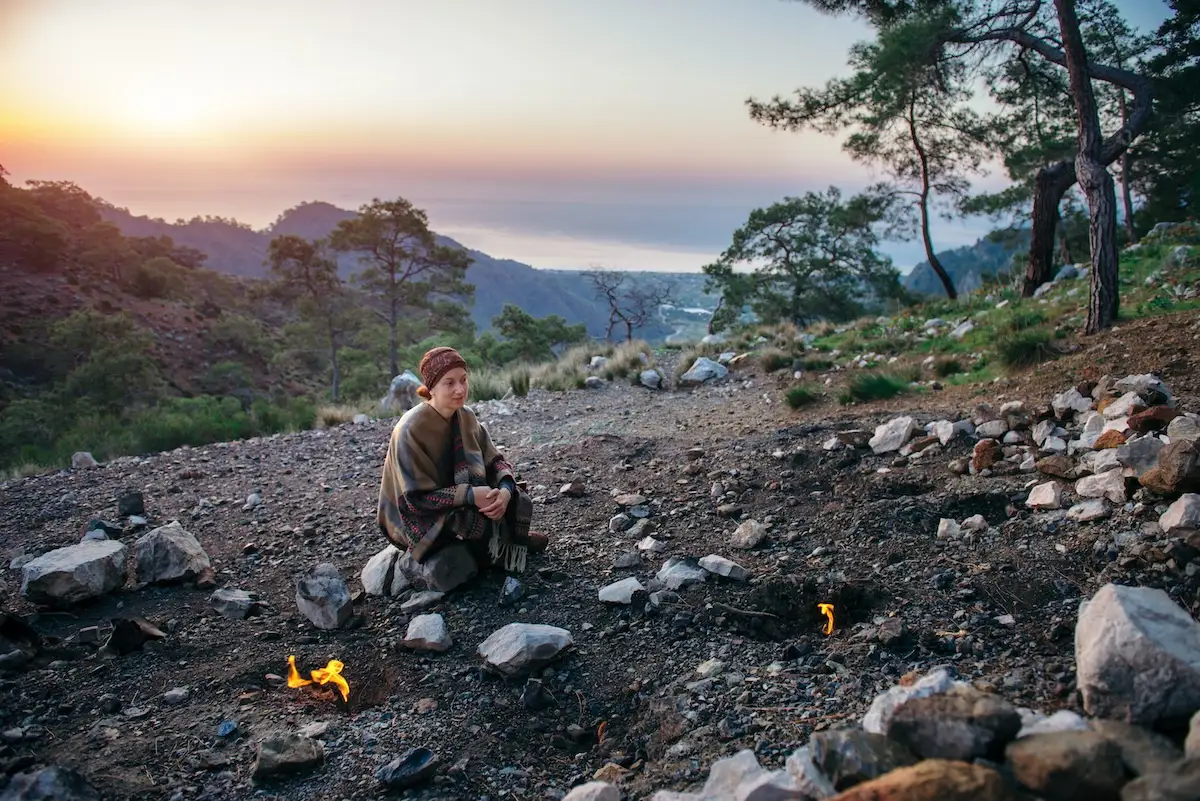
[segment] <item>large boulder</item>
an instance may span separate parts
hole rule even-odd
[[[30,772],[20,773],[14,776],[0,794],[1,801],[100,801],[101,796],[82,775],[71,769],[58,766],[49,766]]]
[[[193,579],[212,569],[209,557],[197,539],[183,528],[177,520],[155,529],[138,538],[133,545],[136,575],[138,582],[161,583]]]
[[[103,595],[122,586],[125,580],[126,545],[117,541],[106,540],[102,541],[89,541],[51,551],[23,565],[21,595],[33,603],[55,606],[66,606]]]
[[[728,375],[728,370],[725,366],[705,357],[698,357],[688,370],[680,376],[679,382],[680,386],[696,386],[712,380],[724,378]]]
[[[478,573],[478,564],[466,545],[461,543],[453,543],[443,548],[427,558],[424,563],[418,563],[410,553],[402,553],[396,561],[395,570],[403,575],[410,582],[426,589],[441,592],[448,592],[467,582]]]
[[[1076,629],[1077,682],[1086,712],[1093,716],[1119,719],[1144,726],[1186,726],[1191,715],[1200,708],[1200,625],[1161,589],[1107,584],[1081,606]]]
[[[876,454],[890,453],[901,449],[920,430],[912,417],[902,416],[876,427],[874,435],[869,441],[869,445]]]
[[[396,567],[402,552],[395,546],[390,544],[370,558],[363,568],[360,575],[365,592],[370,595],[389,597],[395,597],[409,588],[411,582],[406,573]]]
[[[334,565],[329,563],[323,563],[317,565],[296,582],[296,601],[299,611],[316,627],[327,630],[337,629],[348,621],[352,614],[352,603],[349,589]]]
[[[478,646],[478,652],[488,668],[507,677],[521,676],[541,668],[556,658],[573,643],[572,635],[565,629],[548,625],[520,623],[513,622],[499,629]]]
[[[380,406],[383,411],[393,413],[403,413],[415,406],[421,400],[415,391],[422,385],[421,379],[410,371],[406,370],[405,372],[394,377],[390,385],[387,393],[381,401]]]

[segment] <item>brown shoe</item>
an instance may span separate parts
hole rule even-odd
[[[547,549],[549,541],[547,535],[537,532],[529,532],[528,537],[528,551],[533,554],[540,553]]]

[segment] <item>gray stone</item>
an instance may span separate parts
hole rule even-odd
[[[1183,441],[1193,442],[1200,441],[1200,424],[1195,419],[1185,416],[1180,416],[1173,419],[1167,426],[1166,433],[1172,443]]]
[[[1174,536],[1185,535],[1200,528],[1200,494],[1188,493],[1181,496],[1168,507],[1167,511],[1162,514],[1159,520],[1159,525],[1168,536]]]
[[[1056,427],[1054,421],[1046,419],[1041,421],[1034,427],[1032,436],[1036,445],[1041,446],[1054,434]]]
[[[627,569],[640,567],[642,563],[641,555],[636,550],[619,554],[614,561],[614,568],[621,569]]]
[[[408,625],[403,644],[410,649],[438,652],[444,652],[452,646],[453,642],[443,618],[440,614],[421,614],[413,618]]]
[[[1091,728],[1115,744],[1120,751],[1122,760],[1131,773],[1138,775],[1161,772],[1183,757],[1183,753],[1171,740],[1161,734],[1117,720],[1096,719],[1091,722]]]
[[[809,743],[814,762],[829,779],[837,790],[843,791],[857,784],[872,780],[900,767],[915,764],[918,760],[905,746],[882,735],[859,730],[847,729],[817,732],[811,737]]]
[[[182,704],[188,700],[190,694],[187,688],[181,687],[168,690],[163,697],[163,702],[169,706],[177,706]]]
[[[636,577],[629,577],[600,588],[598,595],[598,600],[604,603],[627,605],[631,603],[635,592],[644,592],[645,588]]]
[[[1157,466],[1160,452],[1164,446],[1163,441],[1154,436],[1143,436],[1117,447],[1117,460],[1126,468],[1125,475],[1139,478],[1147,472]]]
[[[606,782],[598,781],[593,781],[574,787],[561,801],[621,801],[621,793],[616,786]]]
[[[585,378],[585,388],[590,389],[603,389],[607,383],[603,379],[597,376],[589,376]]]
[[[424,611],[435,606],[443,600],[446,594],[436,591],[423,591],[415,594],[401,604],[401,611],[405,614],[412,614]]]
[[[1106,420],[1112,420],[1128,417],[1146,405],[1137,392],[1129,391],[1103,409],[1102,413]]]
[[[648,369],[641,372],[639,376],[639,380],[640,384],[648,388],[655,389],[661,388],[662,384],[662,378],[660,373],[654,369]]]
[[[1008,423],[1004,420],[998,419],[984,422],[977,426],[976,431],[976,435],[981,438],[991,438],[998,439],[1004,436],[1009,430]]]
[[[380,406],[384,412],[403,413],[417,405],[421,401],[416,390],[421,386],[422,382],[420,378],[410,371],[406,370],[405,372],[393,378],[386,395],[381,399]]]
[[[1188,758],[1175,763],[1162,772],[1137,778],[1124,786],[1121,795],[1122,801],[1192,801],[1200,797],[1200,759]]]
[[[99,464],[90,452],[77,452],[72,455],[72,468],[76,469],[96,467]]]
[[[705,582],[708,572],[701,568],[696,560],[689,558],[672,557],[665,562],[656,575],[656,577],[667,589],[676,590],[692,584]]]
[[[101,801],[101,796],[82,775],[71,769],[57,766],[52,766],[29,772],[25,772],[14,775],[0,794],[0,801]]]
[[[1163,381],[1152,374],[1142,374],[1138,375],[1130,375],[1115,382],[1114,388],[1118,391],[1124,393],[1136,393],[1145,400],[1147,404],[1153,405],[1158,404],[1173,405],[1173,397],[1171,391]]]
[[[1121,505],[1126,502],[1125,478],[1122,470],[1114,469],[1098,475],[1089,476],[1079,479],[1075,485],[1075,493],[1079,496],[1085,498],[1106,498],[1115,504]]]
[[[699,566],[711,573],[739,581],[744,581],[749,577],[749,573],[745,568],[726,558],[715,554],[711,554],[699,559]]]
[[[967,688],[949,693],[911,699],[896,708],[887,729],[887,737],[902,744],[920,758],[968,761],[979,758],[1001,761],[1005,745],[1016,737],[1021,727],[1021,718],[1013,706],[1001,698]]]
[[[1110,517],[1112,513],[1111,509],[1103,498],[1096,498],[1073,505],[1067,512],[1067,518],[1077,522],[1090,522]]]
[[[412,583],[430,590],[448,592],[467,582],[479,572],[477,562],[465,544],[453,543],[443,548],[427,558],[424,563],[419,563],[408,553],[403,554],[397,559],[396,569],[404,573]]]
[[[1081,606],[1076,629],[1077,682],[1086,712],[1093,716],[1119,719],[1144,726],[1161,727],[1182,726],[1200,706],[1200,626],[1162,590],[1107,584]]]
[[[890,453],[899,450],[920,430],[912,417],[904,416],[890,420],[886,423],[876,427],[875,432],[868,444],[876,454]]]
[[[403,570],[396,570],[398,561],[402,553],[396,546],[390,544],[370,558],[363,568],[360,575],[365,592],[370,595],[388,597],[396,597],[411,586],[411,582]]]
[[[1020,739],[1007,746],[1007,757],[1015,778],[1039,797],[1058,799],[1062,801],[1116,801],[1126,780],[1119,750],[1113,743],[1098,733],[1089,730],[1036,735]]]
[[[210,598],[210,604],[221,616],[234,620],[246,620],[261,604],[257,595],[242,590],[231,588],[220,588],[215,591]]]
[[[324,748],[320,741],[294,734],[276,734],[268,737],[258,744],[256,751],[256,759],[252,769],[252,778],[256,780],[280,775],[307,772],[324,762]]]
[[[178,521],[156,528],[138,538],[132,546],[137,581],[149,583],[162,583],[193,579],[212,569],[210,559],[197,539],[183,528]]]
[[[730,546],[737,549],[748,550],[757,547],[768,536],[769,526],[752,519],[742,521],[731,537]]]
[[[813,761],[810,747],[806,745],[795,750],[787,759],[785,765],[787,771],[796,783],[801,792],[802,796],[819,801],[833,797],[837,792],[831,781],[820,770]]]
[[[634,519],[626,513],[622,512],[609,519],[609,530],[613,533],[620,533],[629,530],[634,524]]]
[[[336,629],[345,624],[352,615],[352,603],[349,589],[332,563],[320,563],[296,582],[296,601],[298,609],[314,626],[327,630]]]
[[[511,623],[491,634],[478,648],[478,653],[484,660],[487,667],[503,675],[510,677],[519,676],[544,666],[573,644],[573,638],[568,630],[548,625],[520,623]]]
[[[66,606],[103,595],[122,586],[125,581],[126,546],[118,541],[100,541],[83,543],[53,550],[24,564],[22,568],[21,596],[34,603],[55,606]]]
[[[1063,420],[1074,414],[1084,413],[1090,410],[1092,406],[1092,399],[1083,397],[1076,389],[1072,388],[1055,397],[1052,401],[1052,407],[1058,419]]]
[[[1031,491],[1025,503],[1029,508],[1044,510],[1061,508],[1062,502],[1062,489],[1058,482],[1050,481],[1035,486]]]
[[[693,363],[689,369],[680,376],[679,382],[681,386],[696,386],[709,381],[726,378],[728,374],[728,368],[721,364],[705,357],[699,357]]]
[[[903,686],[897,685],[876,697],[862,721],[862,726],[865,731],[878,734],[885,733],[896,708],[900,705],[912,699],[946,693],[956,688],[965,688],[967,684],[953,680],[946,669],[940,668],[925,675],[910,685]]]

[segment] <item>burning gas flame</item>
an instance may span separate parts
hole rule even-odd
[[[818,608],[827,617],[827,622],[822,632],[827,636],[832,634],[835,625],[833,609],[834,605],[830,603],[819,603]]]
[[[296,688],[315,683],[321,685],[333,682],[338,688],[344,701],[348,701],[349,691],[349,684],[341,674],[344,664],[337,660],[330,660],[325,668],[311,670],[311,681],[301,678],[295,666],[295,655],[288,657],[289,670],[287,683],[289,687]]]

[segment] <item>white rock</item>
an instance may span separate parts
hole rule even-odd
[[[667,589],[676,590],[688,585],[705,582],[708,574],[695,560],[677,557],[673,557],[665,562],[656,575],[657,579],[662,582]]]
[[[183,528],[177,520],[167,525],[159,527],[139,537],[132,546],[137,581],[153,583],[192,579],[211,569],[211,563],[209,557],[197,539]]]
[[[725,378],[728,374],[728,369],[723,365],[705,357],[699,357],[693,363],[689,369],[680,376],[679,382],[681,386],[695,386],[712,380]]]
[[[946,420],[941,420],[932,424],[928,431],[930,434],[938,437],[940,443],[945,447],[949,442],[953,440],[956,435],[953,422]]]
[[[1104,416],[1100,413],[1095,411],[1090,411],[1084,416],[1082,428],[1082,433],[1086,434],[1097,435],[1103,433],[1106,423]]]
[[[89,468],[98,466],[98,462],[90,452],[77,452],[72,455],[72,468],[76,469]]]
[[[1065,420],[1069,415],[1087,412],[1092,408],[1092,400],[1081,395],[1074,387],[1055,397],[1051,403],[1056,416],[1061,420]]]
[[[1159,519],[1159,526],[1169,536],[1176,536],[1185,535],[1200,528],[1200,494],[1187,493],[1182,495],[1168,507],[1167,511],[1162,514]]]
[[[1055,423],[1051,420],[1042,420],[1034,427],[1032,435],[1036,445],[1043,446],[1047,439],[1054,435],[1056,427]]]
[[[1035,509],[1057,509],[1062,507],[1062,489],[1058,482],[1050,481],[1035,486],[1031,491],[1026,501],[1027,507]]]
[[[974,323],[968,320],[958,325],[950,332],[949,337],[956,339],[961,339],[975,329]]]
[[[1023,725],[1017,735],[1017,739],[1037,734],[1045,734],[1072,731],[1084,731],[1090,728],[1086,720],[1076,713],[1070,710],[1060,710],[1047,717],[1038,713],[1035,720],[1025,722],[1023,717]]]
[[[652,553],[660,553],[665,551],[668,547],[666,543],[658,540],[651,536],[646,536],[636,544],[637,550]]]
[[[705,661],[698,666],[695,672],[700,679],[712,678],[717,676],[724,672],[726,665],[723,661],[714,658]]]
[[[866,731],[884,735],[896,708],[909,700],[943,694],[958,688],[966,688],[966,683],[952,680],[948,672],[942,667],[927,674],[909,686],[894,686],[874,699],[862,722],[862,728]]]
[[[636,577],[629,577],[610,584],[600,589],[598,593],[598,600],[605,603],[628,605],[632,602],[632,597],[635,592],[645,591],[645,588]]]
[[[1126,433],[1130,430],[1127,416],[1123,416],[1105,421],[1101,433],[1113,430],[1122,433]],[[1095,438],[1090,441],[1094,442]]]
[[[396,597],[411,585],[409,578],[403,571],[396,569],[397,562],[402,552],[395,546],[390,544],[370,558],[360,573],[363,587],[366,593],[373,596]]]
[[[1062,437],[1052,436],[1046,439],[1041,447],[1043,453],[1050,455],[1060,455],[1066,453],[1068,449],[1068,444]]]
[[[1106,498],[1115,504],[1121,505],[1126,501],[1125,478],[1121,469],[1113,469],[1101,474],[1089,476],[1079,479],[1075,485],[1075,493],[1082,498]]]
[[[424,591],[416,593],[406,600],[401,605],[401,612],[405,614],[412,614],[422,612],[440,603],[445,597],[444,593],[436,591]]]
[[[833,784],[815,764],[808,745],[795,750],[787,759],[785,765],[787,771],[800,789],[802,796],[820,801],[835,796],[837,792]]]
[[[882,454],[897,451],[901,448],[920,430],[912,417],[905,416],[896,418],[882,425],[876,427],[874,436],[870,439],[868,444],[876,454]]]
[[[548,625],[520,623],[513,622],[496,631],[478,646],[478,652],[489,668],[509,677],[515,677],[541,668],[554,659],[565,649],[573,645],[573,638],[568,630]]]
[[[745,568],[726,558],[715,554],[711,554],[699,559],[699,566],[711,573],[739,581],[744,581],[749,577],[749,573]]]
[[[1068,518],[1077,522],[1090,522],[1111,516],[1111,510],[1104,498],[1095,498],[1076,504],[1069,509],[1067,513]]]
[[[1161,589],[1107,584],[1081,606],[1076,629],[1077,684],[1082,695],[1085,710],[1090,716],[1112,718],[1148,727],[1185,723],[1200,706],[1200,626]]]
[[[1080,459],[1078,468],[1080,473],[1087,473],[1100,474],[1122,468],[1118,458],[1118,450],[1109,448],[1099,451],[1092,451],[1084,454]]]
[[[353,423],[356,425],[361,425],[369,423],[371,419],[369,415],[363,413],[359,413],[353,416]]]
[[[1012,415],[1019,415],[1025,413],[1025,405],[1023,401],[1017,400],[1005,402],[1000,409],[1000,416],[1006,418]]]
[[[958,523],[954,519],[941,518],[939,522],[936,535],[939,540],[958,540],[962,535],[961,529]]]
[[[618,788],[610,783],[599,781],[593,781],[574,787],[561,801],[621,801],[621,794]]]
[[[961,529],[969,531],[984,531],[988,529],[989,525],[987,521],[982,515],[977,514],[965,519],[961,525]]]
[[[452,646],[453,642],[443,618],[439,613],[417,615],[409,623],[403,643],[406,647],[416,650],[424,650],[436,652],[445,652]]]
[[[1023,440],[1021,433],[1014,430],[1009,430],[1004,436],[1002,440],[1004,444],[1013,445],[1020,444]]]
[[[251,493],[247,498],[242,508],[244,512],[251,510],[261,505],[262,501],[261,496],[256,493]]]
[[[1107,420],[1111,420],[1129,416],[1134,413],[1134,406],[1146,406],[1137,392],[1128,392],[1105,407],[1102,413]]]
[[[1166,433],[1171,442],[1187,441],[1194,442],[1200,439],[1200,426],[1195,419],[1185,416],[1181,416],[1173,419],[1167,426]]]
[[[711,767],[708,778],[701,792],[701,797],[717,799],[737,799],[737,791],[740,786],[758,778],[765,772],[758,762],[752,750],[744,749],[731,756],[715,761]]]
[[[825,441],[822,445],[822,449],[827,452],[832,452],[841,449],[843,446],[839,439],[835,436]]]
[[[1004,436],[1009,430],[1008,423],[1002,419],[998,419],[984,422],[976,427],[976,435],[981,438],[987,438],[998,439]]]
[[[53,550],[23,564],[21,595],[33,603],[57,606],[65,606],[101,596],[122,586],[125,581],[126,546],[118,541],[91,541]]]
[[[737,549],[748,550],[757,547],[766,537],[769,530],[768,526],[754,519],[747,519],[740,524],[731,537],[730,546]]]
[[[639,376],[639,380],[640,384],[648,388],[657,389],[661,387],[662,383],[662,378],[660,373],[654,369],[648,369],[641,372]]]
[[[1166,401],[1166,405],[1174,406],[1172,393],[1165,383],[1152,374],[1142,374],[1140,375],[1130,375],[1115,382],[1115,390],[1122,392],[1134,392],[1144,397],[1148,402],[1159,399],[1152,397],[1159,394]]]
[[[314,567],[296,582],[296,601],[298,609],[314,626],[327,630],[337,629],[352,617],[352,605],[349,589],[332,563],[321,563]]]
[[[210,597],[210,604],[212,608],[224,617],[234,620],[245,620],[261,603],[256,594],[233,588],[218,588]]]

